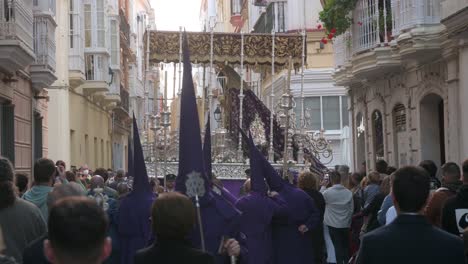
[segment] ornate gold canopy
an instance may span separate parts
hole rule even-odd
[[[150,31],[150,56],[149,60],[151,64],[163,62],[167,63],[172,62],[179,62],[179,54],[180,32],[174,31]],[[241,60],[241,33],[213,33],[213,64],[224,64],[239,65]],[[244,65],[254,66],[257,65],[271,65],[272,57],[272,34],[244,34]],[[302,62],[302,35],[298,34],[275,34],[275,66],[287,66],[290,55],[295,68],[300,67]],[[191,59],[192,63],[202,63],[206,64],[210,63],[210,32],[187,32],[188,39],[191,55]]]

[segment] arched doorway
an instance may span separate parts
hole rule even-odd
[[[428,94],[420,101],[420,129],[421,151],[421,160],[433,160],[436,164],[440,165],[445,163],[445,142],[444,119],[444,105],[443,100],[439,95],[433,94]]]
[[[383,127],[383,122],[382,117],[383,119],[381,112],[377,110],[375,110],[372,114],[372,127],[373,143],[374,157],[374,161],[381,160],[379,159],[384,159],[384,148]]]
[[[394,107],[392,111],[393,127],[393,136],[394,150],[393,148],[394,156],[394,163],[397,168],[402,166],[407,165],[407,153],[408,152],[404,151],[406,142],[407,141],[405,136],[406,126],[406,109],[403,104],[399,103]]]
[[[356,117],[356,159],[357,165],[356,163],[356,168],[360,168],[361,164],[366,161],[365,144],[365,124],[363,116],[361,113],[358,113]]]

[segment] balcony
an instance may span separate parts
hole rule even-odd
[[[468,34],[466,30],[468,26],[468,0],[446,0],[441,3],[442,10],[441,14],[442,22],[446,27],[450,37],[468,37]],[[458,36],[461,34],[463,36]]]
[[[128,118],[130,117],[129,112],[129,94],[127,90],[121,86],[120,89],[120,98],[121,98],[120,102],[117,102],[117,105],[115,109],[114,110],[116,113],[123,117]]]
[[[440,0],[392,0],[392,5],[393,29],[392,33],[400,49],[400,55],[410,58],[418,59],[421,62],[426,62],[421,59],[429,61],[440,54],[442,42],[442,34],[445,28],[440,24],[441,16],[441,9]]]
[[[389,45],[392,39],[392,22],[390,5],[390,1],[380,0],[358,0],[352,15],[355,22],[351,27],[351,42],[352,62],[351,73],[359,77],[365,77],[366,75],[383,74],[399,69],[400,64],[399,54]]]
[[[335,53],[334,55],[335,63],[335,71],[334,76],[335,82],[339,85],[345,85],[347,80],[347,72],[352,66],[351,62],[352,54],[352,40],[350,31],[346,31],[344,34],[337,36],[333,42],[333,49]]]
[[[16,1],[0,0],[0,6],[4,7],[0,13],[0,71],[10,75],[14,74],[18,70],[24,69],[32,63],[35,59],[33,42],[33,21],[32,6],[27,6],[32,1]]]
[[[81,86],[83,90],[83,94],[87,95],[91,95],[95,93],[104,92],[109,92],[109,85],[111,82],[113,77],[112,75],[113,73],[110,69],[108,65],[109,56],[102,54],[85,54],[85,75],[86,79],[85,83]]]
[[[440,0],[359,0],[351,14],[354,22],[348,31],[336,37],[333,42],[335,55],[335,69],[334,78],[338,85],[348,85],[352,82],[398,71],[401,66],[401,61],[404,60],[421,63],[425,63],[441,55],[445,27],[440,24],[441,11]]]
[[[119,12],[120,22],[120,28],[121,44],[124,44],[128,50],[130,47],[130,26],[124,13],[122,9],[121,8]]]
[[[34,13],[34,48],[36,56],[35,62],[31,65],[30,70],[32,86],[38,93],[41,89],[49,87],[57,78],[55,74],[56,65],[55,54],[56,49],[55,40],[55,34],[56,24],[54,18],[49,14],[40,12]]]
[[[69,17],[70,15],[69,25],[70,29],[69,34],[70,41],[69,46],[68,56],[69,78],[70,87],[74,89],[78,87],[84,83],[86,79],[85,74],[84,45],[84,32],[82,23],[83,17],[84,12],[80,1],[73,1],[73,6],[70,6]]]
[[[266,12],[261,15],[254,26],[254,33],[271,33],[274,27],[276,33],[277,32],[281,33],[287,31],[286,26],[286,19],[285,15],[286,7],[286,1],[278,1],[274,2],[270,2],[267,7]]]

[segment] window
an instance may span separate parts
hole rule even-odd
[[[92,43],[92,19],[91,5],[90,4],[86,4],[84,5],[85,23],[85,47],[91,47]]]
[[[231,14],[234,15],[240,15],[242,6],[242,0],[231,0]]]
[[[111,38],[110,36],[111,56],[111,65],[119,65],[119,42],[118,44],[119,38],[119,34],[116,20],[111,20],[110,23],[110,30]]]
[[[73,45],[74,39],[74,0],[70,0],[69,5],[69,26],[70,34],[69,32],[70,40],[70,48],[72,48],[75,46]]]
[[[14,165],[15,159],[15,155],[14,134],[15,134],[14,127],[14,105],[5,105],[0,104],[0,148],[0,152],[1,156],[7,157]]]
[[[95,68],[94,59],[94,55],[86,55],[85,60],[85,64],[86,70],[85,68],[86,76],[86,80],[94,80],[95,78]]]
[[[88,136],[86,133],[85,138],[85,155],[84,160],[85,162],[89,162],[89,155],[90,157],[89,148],[89,143]]]
[[[107,83],[108,69],[107,60],[104,59],[103,55],[87,54],[85,58],[85,66],[86,80],[106,81]]]
[[[72,161],[77,161],[81,151],[81,150],[82,149],[78,150],[77,145],[75,141],[76,140],[75,136],[75,132],[74,130],[70,130],[70,157]]]
[[[96,169],[99,165],[99,161],[98,148],[99,150],[98,145],[98,141],[96,137],[94,137],[94,164]]]
[[[380,111],[377,110],[372,113],[373,139],[374,147],[374,151],[376,160],[383,159],[384,157],[384,149],[383,130],[383,126],[382,115]]]
[[[104,0],[96,0],[96,18],[97,24],[96,22],[97,42],[97,47],[106,47],[105,40],[106,33],[105,32],[105,19],[104,4]]]
[[[323,121],[323,128],[326,130],[337,130],[341,129],[340,124],[340,110],[339,97],[337,96],[329,96],[325,97],[322,97],[322,101]]]
[[[105,166],[104,151],[104,142],[102,138],[100,143],[101,151],[100,149],[101,153],[101,162],[100,166],[103,167]]]
[[[304,116],[305,128],[311,130],[318,130],[322,129],[329,130],[341,130],[343,126],[349,125],[348,107],[347,96],[319,96],[315,97],[310,97],[304,98]],[[301,112],[300,100],[295,110],[296,114],[297,126],[300,127]]]
[[[348,101],[348,97],[346,96],[342,96],[341,99],[341,103],[342,127],[347,126],[349,126],[349,118]]]
[[[285,19],[285,2],[277,2],[275,3],[274,3],[277,9],[275,18],[276,20],[276,32],[286,32]]]

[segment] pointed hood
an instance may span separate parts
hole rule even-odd
[[[119,239],[122,245],[129,245],[121,248],[122,259],[122,263],[133,263],[133,258],[137,249],[145,247],[151,236],[151,225],[150,218],[151,207],[155,198],[154,194],[149,183],[140,140],[139,133],[135,118],[133,115],[133,130],[134,158],[134,173],[133,190],[127,195],[120,200],[118,214],[118,225]]]
[[[210,120],[210,116],[208,113],[208,117],[205,129],[205,132],[203,146],[203,155],[205,171],[207,174],[209,181],[211,182],[212,165],[211,144],[211,133]]]
[[[264,167],[263,168],[265,171],[265,178],[271,190],[279,192],[283,187],[284,183],[283,179],[281,177],[278,173],[269,162],[269,161],[264,158],[263,159],[263,163]]]
[[[262,158],[263,156],[254,144],[251,134],[249,133],[248,143],[249,149],[250,162],[251,176],[251,190],[258,193],[263,194],[267,194],[267,187],[265,182],[263,164]]]
[[[183,73],[183,84],[180,102],[179,153],[179,163],[178,172],[175,189],[180,192],[186,194],[190,197],[194,197],[197,192],[201,198],[210,192],[210,186],[208,178],[205,172],[203,159],[198,112],[192,76],[192,69],[186,32],[183,36],[183,62],[184,66]]]
[[[133,185],[133,192],[141,193],[145,193],[152,192],[147,173],[146,166],[144,159],[142,147],[139,135],[139,132],[136,120],[135,115],[133,115],[133,140],[134,150],[133,154],[134,162],[134,166]],[[130,169],[130,163],[129,166]]]
[[[276,191],[280,191],[282,188],[284,183],[280,175],[276,171],[270,163],[257,148],[256,148],[249,134],[249,138],[239,126],[239,131],[240,131],[244,140],[249,143],[250,153],[251,182],[251,187],[253,188],[255,182],[261,192],[263,187],[257,185],[260,183],[260,179],[258,177],[254,177],[255,174],[262,175],[266,180],[271,190]],[[255,149],[256,154],[252,153],[252,149]],[[254,169],[257,171],[261,171],[261,174],[258,174],[258,172],[255,172]],[[258,165],[252,165],[253,163]],[[257,178],[256,180],[253,178]]]

